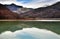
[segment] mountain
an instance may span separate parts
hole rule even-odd
[[[43,7],[41,8],[35,9],[35,12],[40,13],[40,17],[47,18],[60,18],[60,2],[58,2],[52,5],[47,7]]]
[[[19,6],[13,3],[9,5],[5,5],[6,7],[12,11],[15,11],[20,8],[24,8],[21,6]]]
[[[0,19],[25,19],[23,20],[28,19],[26,20],[30,19],[29,20],[35,19],[39,19],[44,18],[42,19],[49,18],[57,18],[55,19],[60,18],[60,2],[58,2],[50,6],[37,8],[38,9],[27,8],[14,4],[6,5],[0,4]]]
[[[40,18],[38,19],[43,18],[60,18],[60,2],[58,2],[50,6],[45,7],[41,7],[30,11],[23,14],[23,17],[30,18]]]
[[[17,5],[13,3],[9,5],[4,5],[13,12],[20,14],[20,13],[24,13],[33,9],[29,8],[25,8],[22,6]]]
[[[0,19],[17,19],[18,18],[18,14],[15,13],[11,11],[4,5],[0,4]]]
[[[19,6],[15,4],[9,4],[11,5],[4,4],[6,5],[0,4],[0,19],[19,19],[23,18],[19,15],[22,13],[28,12],[29,11],[33,9],[30,8],[25,8],[21,6]]]

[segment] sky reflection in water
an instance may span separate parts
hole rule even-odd
[[[25,29],[14,31],[16,32],[7,31],[0,34],[0,39],[60,39],[60,35],[57,34],[51,31],[44,29],[32,28],[23,28]]]

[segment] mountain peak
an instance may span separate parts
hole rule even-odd
[[[53,6],[60,6],[60,2],[58,2],[52,5]]]
[[[17,5],[13,3],[12,3],[11,5]]]
[[[0,7],[4,5],[0,3]]]
[[[55,3],[58,4],[60,4],[60,2]]]
[[[13,3],[11,4],[10,5],[10,6],[14,6],[22,8],[24,7],[22,6],[17,5]]]

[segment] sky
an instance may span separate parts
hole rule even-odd
[[[29,8],[34,8],[43,7],[54,4],[55,3],[59,1],[60,1],[60,0],[0,0],[0,3],[5,4],[9,4],[14,3],[21,6]]]
[[[48,30],[44,29],[32,28],[23,28],[25,29],[14,31],[16,32],[6,31],[0,34],[0,39],[60,39],[60,35]]]

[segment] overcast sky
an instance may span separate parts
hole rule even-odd
[[[42,7],[47,5],[51,5],[59,1],[60,1],[60,0],[0,0],[0,3],[4,4],[8,4],[15,3],[15,4],[23,6],[29,8],[35,8]]]

